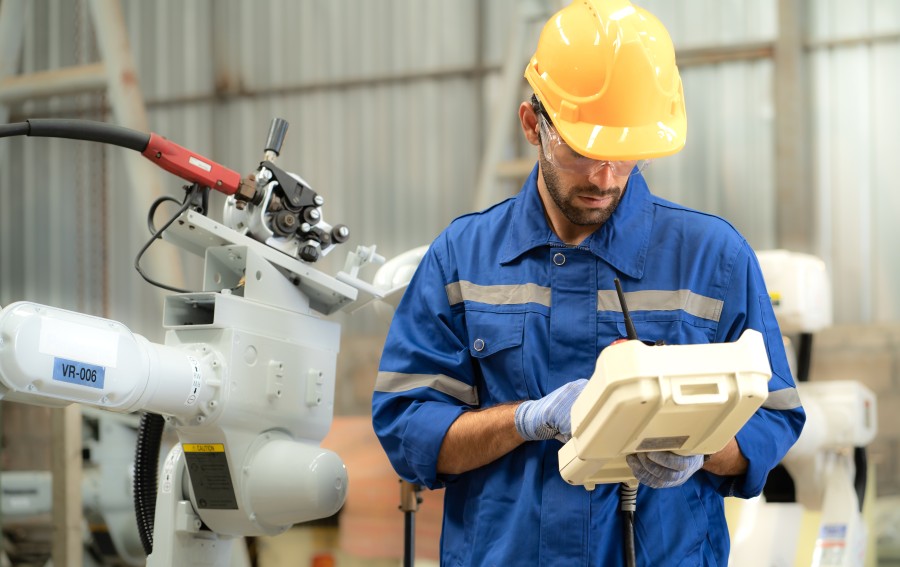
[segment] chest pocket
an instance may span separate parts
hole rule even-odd
[[[524,356],[523,352],[525,313],[492,312],[468,310],[466,314],[469,353],[474,360],[476,368],[480,371],[476,381],[479,397],[483,404],[490,405],[527,398],[523,362]]]
[[[633,322],[637,336],[640,340],[651,343],[662,340],[667,344],[706,344],[711,342],[714,337],[714,322],[704,320],[694,322],[691,317],[679,311],[633,314]],[[621,338],[627,337],[627,330],[623,319],[615,321],[616,329]]]

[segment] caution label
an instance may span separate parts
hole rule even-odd
[[[239,509],[228,464],[224,444],[219,443],[199,444],[182,444],[184,452],[189,477],[198,507],[202,509]]]
[[[220,453],[224,453],[224,444],[218,443],[214,443],[210,444],[182,444],[185,453],[190,453],[194,452],[199,453],[212,453],[216,452]]]

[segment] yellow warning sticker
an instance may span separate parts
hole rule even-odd
[[[183,450],[187,453],[215,453],[224,452],[224,444],[219,443],[205,444],[183,444]]]
[[[188,477],[191,484],[198,508],[203,509],[234,510],[239,509],[226,453],[222,443],[200,444],[183,444]]]

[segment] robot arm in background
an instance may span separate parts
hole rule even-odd
[[[164,462],[156,499],[150,566],[188,566],[200,557],[209,564],[226,564],[235,537],[279,534],[296,523],[332,515],[341,508],[347,492],[347,473],[339,456],[318,446],[331,427],[336,361],[340,340],[340,325],[322,318],[357,302],[356,277],[345,283],[316,270],[309,265],[349,235],[345,227],[327,225],[321,215],[322,200],[298,177],[273,166],[287,124],[273,123],[262,164],[245,182],[217,164],[152,135],[143,148],[133,142],[140,133],[85,121],[28,121],[29,129],[16,125],[0,126],[0,135],[43,135],[107,142],[137,150],[198,186],[208,187],[226,192],[225,226],[189,208],[166,230],[157,235],[205,258],[203,291],[166,296],[164,310],[165,344],[154,344],[119,322],[28,302],[13,303],[0,311],[0,399],[55,407],[75,403],[115,412],[142,411],[161,415],[180,439]]]
[[[855,466],[851,454],[854,449],[867,446],[875,437],[877,425],[877,401],[873,392],[861,383],[853,380],[809,382],[809,364],[812,334],[832,326],[832,295],[826,268],[822,260],[810,255],[781,250],[768,250],[757,253],[782,333],[787,337],[799,335],[800,346],[796,371],[798,390],[807,414],[807,421],[799,439],[784,458],[783,464],[793,478],[804,482],[795,482],[796,500],[809,510],[820,510],[827,495],[835,467],[844,468],[849,476],[844,482],[852,486]],[[836,465],[839,460],[848,461],[843,465]]]
[[[822,510],[829,493],[834,491],[836,482],[853,487],[855,471],[853,455],[854,448],[866,446],[873,441],[876,433],[876,399],[873,392],[859,382],[846,380],[844,381],[802,382],[797,385],[807,413],[807,421],[801,436],[783,460],[783,464],[794,480],[803,482],[794,482],[796,501],[809,510]],[[854,500],[855,507],[861,507],[861,493]]]
[[[144,565],[146,557],[139,534],[132,494],[133,460],[138,424],[136,416],[119,414],[82,408],[84,466],[81,487],[83,509],[86,521],[84,566],[115,564],[137,566]],[[30,523],[53,512],[52,477],[50,470],[4,471],[0,475],[0,491],[2,495],[2,518],[4,530],[27,530]],[[173,436],[165,436],[163,444],[169,449],[173,444]],[[4,548],[14,563],[18,559],[12,549]]]
[[[742,502],[734,521],[730,563],[738,567],[765,564],[807,564],[816,567],[827,565],[846,567],[863,566],[867,555],[866,526],[860,510],[866,489],[865,447],[876,436],[876,398],[863,384],[853,380],[808,381],[813,334],[832,325],[832,299],[828,275],[823,261],[812,256],[783,250],[769,250],[756,253],[790,357],[796,340],[800,339],[795,361],[791,360],[798,392],[806,414],[806,423],[798,440],[781,461],[793,481],[789,486],[778,483],[779,475],[773,475],[763,497]],[[817,529],[801,529],[801,525]]]

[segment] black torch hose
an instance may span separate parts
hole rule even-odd
[[[27,122],[19,122],[21,123],[0,124],[0,138],[8,137],[23,136],[29,135],[30,127]]]
[[[0,125],[0,137],[23,136],[61,138],[99,142],[114,145],[141,152],[147,148],[150,140],[150,134],[116,125],[103,122],[77,119],[30,119],[23,122]]]
[[[157,475],[161,442],[165,421],[163,417],[159,415],[145,412],[141,416],[135,455],[133,492],[134,496],[134,505],[140,539],[145,552],[148,556],[152,553],[153,543],[154,515],[156,506],[157,486],[158,479]]]

